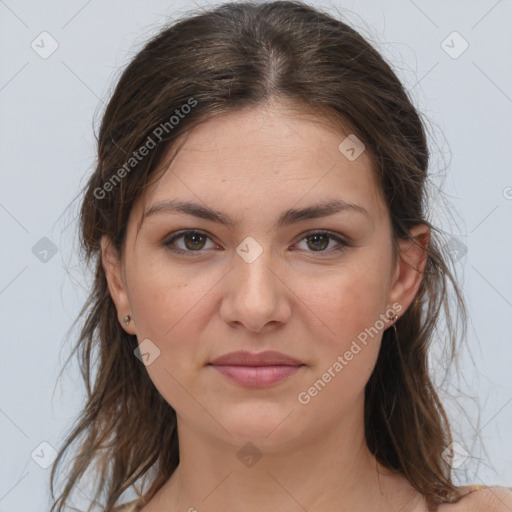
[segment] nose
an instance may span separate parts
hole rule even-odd
[[[234,267],[228,275],[224,283],[223,299],[220,311],[221,317],[228,325],[239,328],[243,326],[249,331],[259,333],[275,329],[289,321],[291,314],[291,300],[292,293],[286,284],[283,276],[275,262],[271,262],[272,258],[270,249],[266,248],[254,261],[246,260],[237,254],[234,258]]]

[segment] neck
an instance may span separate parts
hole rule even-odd
[[[363,425],[349,419],[339,420],[308,438],[272,446],[264,439],[251,442],[255,446],[240,450],[248,441],[236,443],[220,440],[203,431],[198,431],[179,417],[180,464],[170,479],[160,490],[143,512],[182,510],[191,512],[204,509],[211,511],[242,510],[246,512],[295,512],[302,509],[311,512],[345,512],[356,510],[400,510],[404,512],[419,510],[420,495],[410,487],[406,480],[384,469],[369,451],[365,442]]]

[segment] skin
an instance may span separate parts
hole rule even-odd
[[[267,512],[377,510],[426,511],[423,499],[403,478],[392,474],[378,464],[365,445],[363,421],[364,388],[376,362],[383,330],[379,331],[307,405],[298,402],[298,393],[308,390],[366,328],[370,327],[395,304],[400,304],[402,316],[414,299],[421,282],[429,236],[428,227],[419,224],[411,232],[419,244],[399,240],[401,259],[393,258],[390,217],[372,172],[372,162],[367,151],[351,162],[337,148],[348,134],[323,119],[300,113],[282,102],[216,117],[192,129],[170,167],[135,203],[129,219],[124,254],[118,255],[105,237],[102,241],[103,264],[121,325],[140,342],[147,339],[161,352],[145,369],[157,389],[177,413],[181,465],[142,512],[181,510]],[[274,349],[299,359],[306,365],[296,374],[266,389],[247,389],[234,384],[206,364],[226,352],[245,349],[254,352]],[[234,229],[186,214],[160,213],[147,217],[139,228],[142,214],[154,204],[165,199],[189,200],[223,212],[238,221]],[[328,199],[340,199],[363,206],[370,216],[348,211],[277,228],[276,219],[284,210],[317,204]],[[174,255],[164,244],[172,233],[185,229],[199,229],[207,238],[175,240],[174,246],[190,252]],[[250,264],[235,251],[249,235],[264,251]],[[352,244],[336,252],[336,239],[307,240],[306,235],[325,228]],[[236,453],[249,441],[260,458],[251,468],[242,463]],[[127,313],[134,319],[125,327],[121,320]]]

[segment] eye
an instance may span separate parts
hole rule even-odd
[[[300,240],[306,240],[307,247],[313,247],[313,250],[308,252],[329,253],[333,251],[338,251],[342,250],[349,245],[349,244],[331,232],[322,230],[309,233],[304,237]],[[330,241],[334,241],[338,244],[328,250],[324,250],[330,245]]]
[[[204,248],[206,240],[211,238],[201,231],[193,230],[187,230],[176,233],[169,239],[163,243],[168,249],[175,253],[179,254],[199,252]],[[174,246],[175,242],[180,239],[183,239],[184,248],[181,248]]]
[[[202,249],[205,249],[206,241],[212,239],[206,233],[196,230],[185,230],[173,234],[171,238],[162,243],[172,252],[178,254],[189,254],[195,256],[196,253],[200,254]],[[307,252],[328,253],[342,250],[349,245],[349,244],[331,232],[322,230],[308,233],[307,235],[302,237],[301,241],[305,240],[308,247],[314,248]],[[335,241],[337,245],[326,250],[329,246],[331,241]],[[176,246],[177,240],[181,240],[183,243],[182,247]]]

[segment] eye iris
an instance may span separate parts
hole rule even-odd
[[[188,234],[184,235],[185,244],[189,250],[194,250],[200,249],[204,246],[205,236],[201,234],[195,233],[190,233],[192,234]],[[189,241],[192,240],[192,246],[186,242],[188,242]],[[199,246],[201,247],[194,246],[197,244],[201,245]],[[202,245],[201,242],[197,240],[201,240],[202,238]]]
[[[317,242],[319,238],[324,238],[324,243],[320,245],[322,246],[317,245],[315,250],[319,249],[320,250],[324,249],[328,246],[329,242],[329,239],[327,235],[321,234],[316,234],[307,237],[308,241],[309,244],[311,240],[316,240]],[[315,245],[312,246],[315,247]]]

